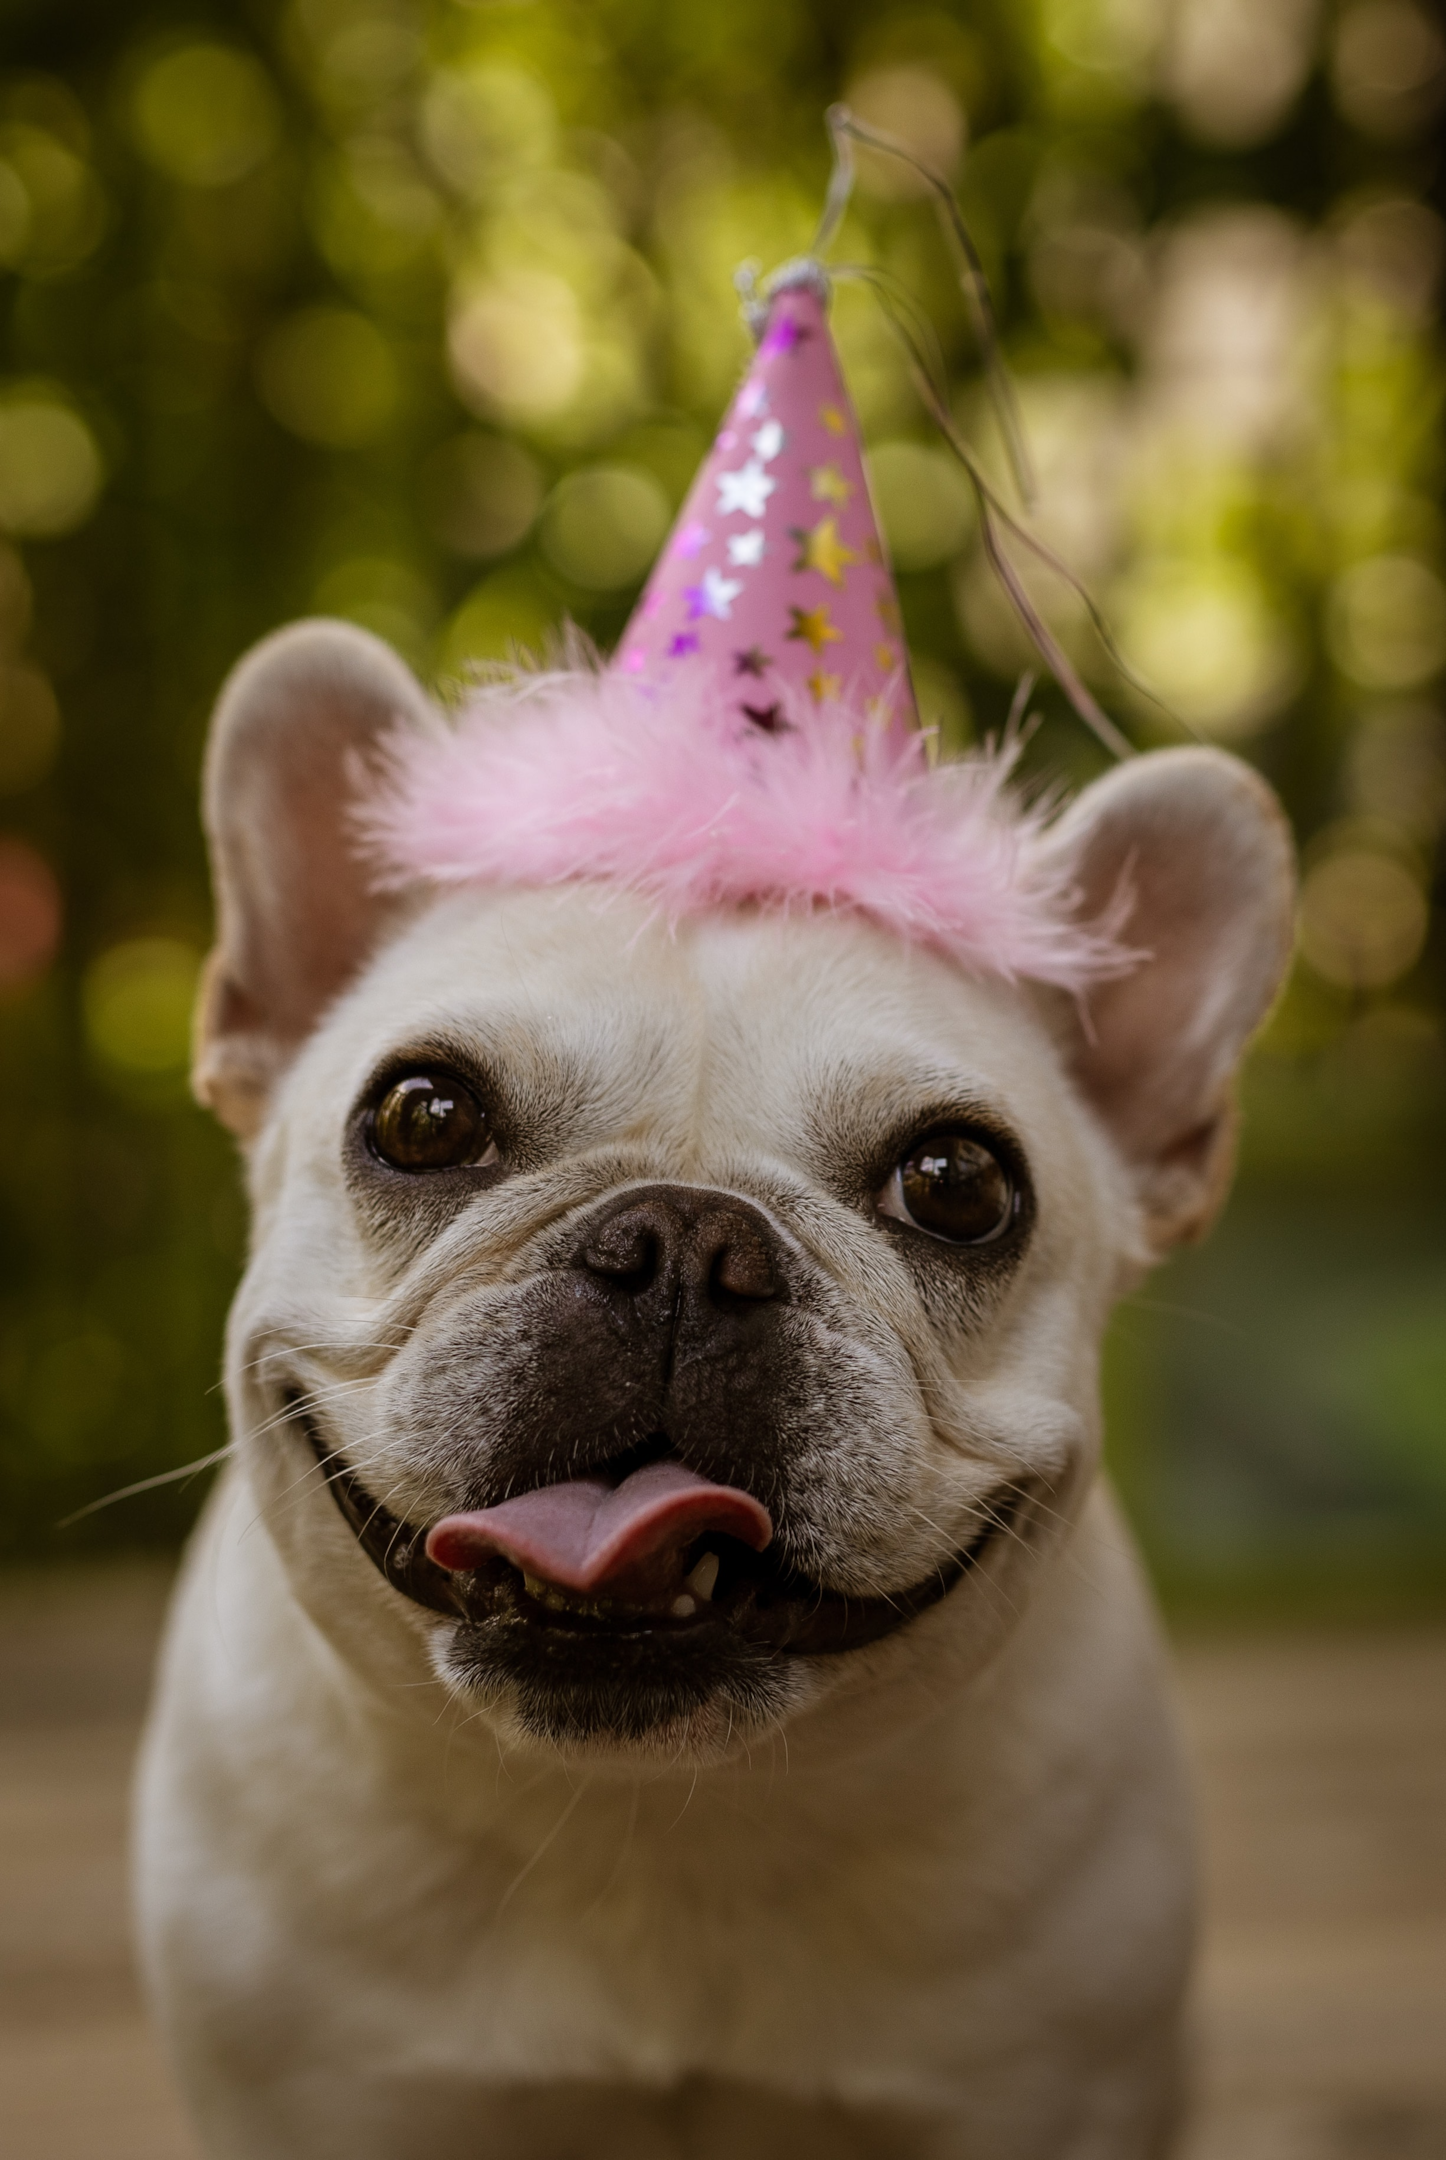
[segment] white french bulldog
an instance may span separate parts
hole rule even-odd
[[[1050,843],[1094,913],[1128,877],[1140,966],[1087,999],[981,979],[854,916],[736,910],[667,925],[640,900],[590,889],[376,893],[350,839],[349,778],[400,713],[421,730],[442,724],[400,661],[358,630],[318,623],[282,632],[242,663],[220,701],[206,787],[221,929],[200,1014],[198,1092],[247,1144],[256,1229],[227,1350],[235,1454],[198,1530],[175,1607],[140,1777],[139,1896],[148,1980],[206,2151],[220,2160],[849,2160],[1145,2160],[1166,2150],[1177,2109],[1179,2020],[1193,1928],[1190,1818],[1151,1603],[1099,1472],[1099,1340],[1113,1301],[1219,1206],[1232,1160],[1232,1072],[1281,981],[1292,930],[1291,848],[1273,797],[1242,763],[1209,749],[1152,753],[1111,771],[1058,818]]]

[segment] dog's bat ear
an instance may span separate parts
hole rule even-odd
[[[207,753],[202,795],[217,912],[217,939],[205,972],[196,1016],[195,1095],[238,1135],[249,1138],[261,1121],[272,1085],[327,1006],[375,949],[399,903],[396,894],[378,894],[349,829],[348,812],[359,758],[401,722],[434,728],[438,718],[411,672],[382,641],[344,622],[314,621],[293,625],[256,646],[235,668],[217,701]]]
[[[1157,1253],[1206,1229],[1227,1189],[1234,1155],[1234,1076],[1245,1044],[1265,1016],[1283,980],[1292,948],[1295,885],[1293,843],[1275,796],[1249,766],[1221,751],[1199,748],[1153,752],[1123,764],[1083,791],[1054,828],[1050,842],[1077,885],[1083,915],[1099,915],[1123,889],[1132,899],[1123,939],[1147,956],[1131,973],[1091,990],[1074,1029],[1071,1051],[1077,1078],[1135,1172],[1150,1246]]]

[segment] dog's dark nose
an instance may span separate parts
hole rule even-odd
[[[631,1297],[641,1298],[651,1291],[661,1291],[670,1302],[679,1297],[724,1307],[779,1298],[783,1287],[777,1261],[774,1234],[761,1212],[736,1196],[685,1187],[659,1185],[629,1192],[590,1225],[575,1257],[577,1266]]]

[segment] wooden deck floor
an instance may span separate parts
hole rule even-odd
[[[1446,1629],[1372,1634],[1283,1634],[1187,1641],[1179,1650],[1180,1683],[1199,1773],[1208,1860],[1209,1928],[1200,1980],[1198,2101],[1183,2160],[1441,2160],[1446,2154]],[[139,2005],[128,1952],[124,1856],[127,1780],[165,1584],[157,1574],[113,1570],[74,1578],[0,1579],[0,2140],[8,2160],[198,2160]]]

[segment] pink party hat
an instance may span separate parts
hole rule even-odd
[[[816,263],[805,260],[774,276],[758,349],[617,650],[614,667],[665,692],[702,676],[723,687],[740,715],[769,733],[783,726],[788,688],[896,730],[916,723],[895,591],[865,476],[860,435],[828,325],[826,275]]]
[[[610,666],[514,672],[479,688],[447,730],[397,729],[356,824],[383,882],[544,886],[583,880],[640,894],[670,920],[724,908],[854,911],[904,939],[936,946],[969,972],[1042,981],[1075,993],[1128,970],[1138,959],[1119,942],[1125,901],[1089,922],[1047,846],[1045,815],[1022,805],[1007,787],[1016,749],[991,749],[934,765],[915,715],[895,593],[870,500],[857,427],[826,321],[827,276],[811,261],[789,266],[771,281],[756,354]]]

